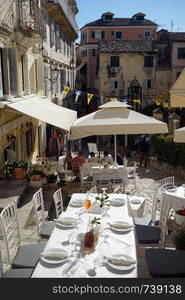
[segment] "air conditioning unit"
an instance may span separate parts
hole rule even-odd
[[[113,73],[117,73],[119,70],[119,68],[117,67],[111,67],[111,72]]]

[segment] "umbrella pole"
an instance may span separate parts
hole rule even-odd
[[[116,166],[116,161],[117,147],[117,142],[116,135],[114,135],[114,157],[115,164]]]

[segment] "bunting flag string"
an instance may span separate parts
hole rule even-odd
[[[133,100],[134,104],[135,103],[141,104],[141,100],[137,99]]]
[[[65,86],[64,87],[64,97],[66,97],[66,96],[69,92],[71,89],[71,87]]]
[[[81,91],[76,91],[75,102],[76,103],[77,102],[79,97],[82,93]]]
[[[114,98],[99,95],[83,92],[78,90],[70,89],[72,88],[68,86],[64,86],[64,97],[66,97],[70,90],[74,91],[75,93],[75,102],[76,104],[78,100],[81,95],[87,95],[87,100],[88,106],[94,96],[97,97],[101,98],[100,99],[101,104],[105,103],[104,102],[104,99],[108,98],[109,99],[112,101],[120,100],[122,102],[128,103],[132,101],[133,103],[137,103],[141,105],[143,100],[139,99],[122,99],[114,97]],[[170,104],[169,100],[165,99],[159,99],[161,100],[154,98],[156,99],[151,99],[153,103],[154,103],[158,106],[162,105],[164,109],[165,108],[167,108],[171,105]]]
[[[89,104],[91,100],[94,95],[92,94],[87,93],[87,103]]]

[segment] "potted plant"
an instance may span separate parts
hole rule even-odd
[[[46,175],[48,187],[51,189],[55,188],[56,187],[57,175],[56,175],[54,173]]]
[[[173,240],[177,250],[185,250],[185,227],[184,227],[181,229],[176,231],[174,235]]]
[[[14,160],[12,161],[7,161],[5,164],[5,171],[7,175],[7,177],[11,176],[15,176],[16,179],[24,179],[26,174],[26,173],[30,166],[30,162],[21,160]]]

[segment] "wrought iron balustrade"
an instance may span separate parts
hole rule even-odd
[[[17,27],[18,27],[25,30],[31,30],[38,34],[44,39],[46,35],[46,27],[44,14],[43,12],[38,6],[34,0],[16,0],[17,8],[17,14],[18,18]]]

